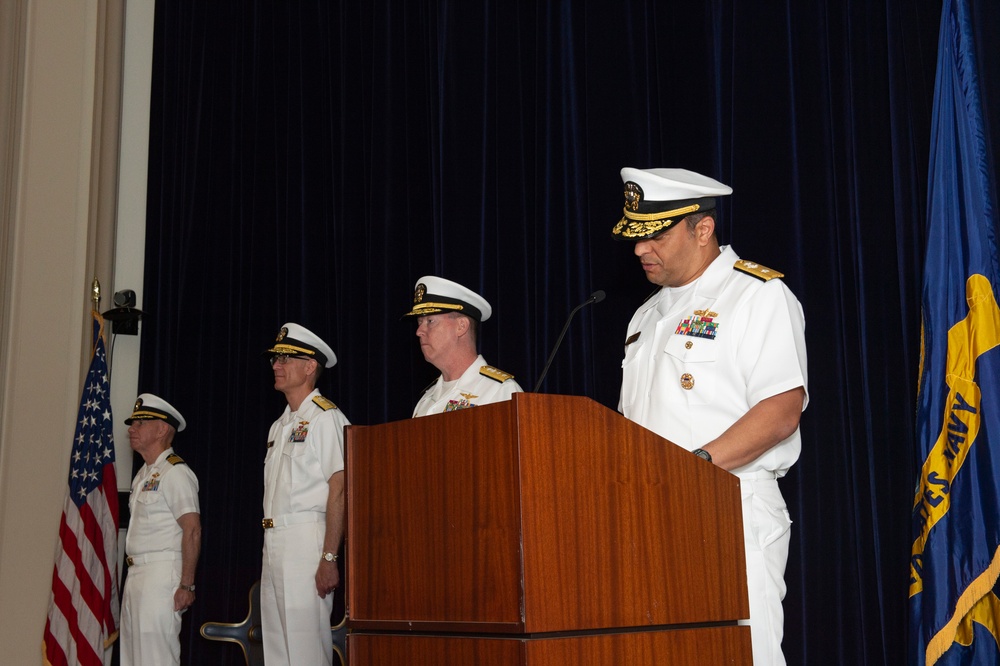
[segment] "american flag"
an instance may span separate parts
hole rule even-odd
[[[99,665],[104,664],[105,650],[117,638],[119,618],[117,547],[119,517],[109,377],[103,333],[103,318],[94,311],[94,352],[80,404],[70,464],[67,493],[60,527],[43,648],[44,663],[59,666],[66,664]]]

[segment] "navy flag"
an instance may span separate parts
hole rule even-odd
[[[912,513],[913,533],[910,573],[910,664],[1000,664],[1000,605],[997,583],[1000,572],[1000,330],[998,236],[993,170],[984,127],[968,0],[943,0],[929,164],[927,252],[924,277],[922,347],[917,419],[919,458],[922,462]]]

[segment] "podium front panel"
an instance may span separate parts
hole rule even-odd
[[[739,479],[585,397],[517,393],[511,401],[377,426],[350,426],[347,430],[347,590],[349,627],[357,629],[494,634],[527,634],[657,628],[733,623],[749,616],[745,573]]]
[[[509,402],[369,427],[348,427],[348,604],[352,626],[374,626],[446,631],[454,629],[499,632],[520,631],[523,627],[521,598],[520,509],[514,427]]]

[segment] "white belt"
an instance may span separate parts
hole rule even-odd
[[[130,566],[140,565],[152,562],[165,561],[172,561],[182,559],[182,553],[175,551],[163,551],[159,552],[153,552],[140,555],[130,556],[126,556],[126,563]]]
[[[263,529],[277,528],[299,524],[325,522],[325,513],[315,512],[299,512],[301,513],[287,514],[272,518],[263,518],[262,523]]]

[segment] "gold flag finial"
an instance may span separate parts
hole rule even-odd
[[[91,297],[93,304],[94,310],[99,310],[100,301],[101,299],[101,290],[99,281],[97,277],[95,276],[92,283],[91,290]]]

